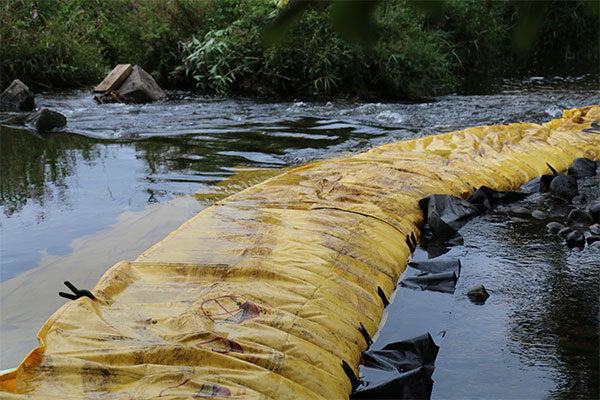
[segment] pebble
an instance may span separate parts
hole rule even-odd
[[[521,206],[513,206],[508,211],[510,215],[523,218],[528,218],[532,216],[531,212],[528,208]]]
[[[584,207],[586,204],[587,206],[588,201],[585,195],[579,194],[581,195],[576,195],[571,201],[573,205]]]
[[[577,230],[573,230],[573,231],[569,233],[566,237],[566,241],[568,246],[572,248],[575,247],[583,248],[585,245],[585,237],[583,233],[581,231]]]
[[[589,227],[589,231],[593,234],[596,235],[600,235],[600,224],[596,223]]]
[[[544,220],[548,218],[548,213],[538,210],[534,210],[531,214],[532,217],[538,220]]]
[[[565,238],[566,238],[569,233],[573,231],[573,228],[569,227],[565,227],[559,231],[559,235]]]
[[[564,225],[557,222],[549,222],[546,226],[548,232],[555,234],[559,233],[561,230],[565,228],[565,226]]]

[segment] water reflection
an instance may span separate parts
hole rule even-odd
[[[510,337],[513,349],[520,357],[522,362],[551,372],[556,386],[550,393],[551,397],[563,399],[599,397],[600,358],[599,332],[600,320],[600,259],[597,251],[587,248],[583,250],[569,249],[562,238],[546,233],[545,225],[547,221],[516,221],[508,224],[505,239],[514,256],[506,257],[511,266],[510,270],[520,270],[516,277],[510,280],[514,303],[510,318]],[[591,199],[600,199],[599,177],[586,178],[588,184],[582,191]],[[580,180],[580,187],[587,185]],[[556,219],[561,223],[565,219]]]
[[[5,216],[9,218],[12,214],[20,212],[28,201],[38,204],[40,212],[35,217],[39,221],[44,219],[44,206],[53,199],[57,199],[59,203],[66,205],[69,197],[66,177],[75,174],[79,162],[93,162],[100,154],[100,150],[96,145],[97,141],[85,137],[63,133],[43,136],[22,130],[3,126],[0,133],[0,167],[2,171],[0,175],[1,188],[0,193],[0,205]]]

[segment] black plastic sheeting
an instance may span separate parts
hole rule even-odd
[[[434,365],[439,349],[429,333],[406,340],[392,343],[379,350],[368,350],[362,353],[364,363],[361,369],[360,386],[351,394],[350,399],[430,399],[433,383],[432,376],[434,369]]]
[[[421,245],[428,253],[429,258],[435,258],[449,251],[451,246],[462,245],[464,241],[458,231],[468,220],[489,210],[499,204],[504,204],[520,200],[530,195],[531,191],[520,192],[500,191],[484,186],[476,190],[468,201],[451,195],[432,195],[418,201],[424,214],[424,223],[421,240]],[[542,176],[538,183],[532,183],[529,189],[540,188],[551,181],[550,179],[541,180]]]
[[[408,270],[406,275],[401,282],[401,286],[422,290],[428,290],[447,293],[454,293],[456,283],[460,275],[461,264],[459,259],[437,259],[418,262],[411,262],[407,265],[422,272],[417,275],[410,276]]]

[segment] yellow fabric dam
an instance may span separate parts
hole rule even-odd
[[[432,194],[448,194],[466,198],[482,184],[499,190],[514,190],[529,179],[552,172],[547,164],[562,172],[578,157],[600,158],[600,106],[565,111],[563,118],[542,125],[521,123],[504,126],[486,126],[386,145],[342,160],[317,163],[291,170],[232,196],[198,214],[136,260],[121,262],[108,270],[92,291],[98,301],[83,297],[62,306],[38,331],[39,347],[33,350],[16,370],[0,375],[2,398],[20,398],[24,395],[40,398],[155,399],[202,398],[257,399],[345,399],[351,393],[351,384],[342,366],[344,361],[357,373],[361,352],[368,347],[361,328],[374,335],[385,307],[377,289],[389,298],[411,254],[405,236],[419,233],[423,218],[417,200]]]

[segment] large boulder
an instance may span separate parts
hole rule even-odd
[[[0,96],[0,103],[5,107],[26,111],[32,111],[35,107],[34,97],[29,90],[28,86],[18,79],[15,79],[5,91]]]

